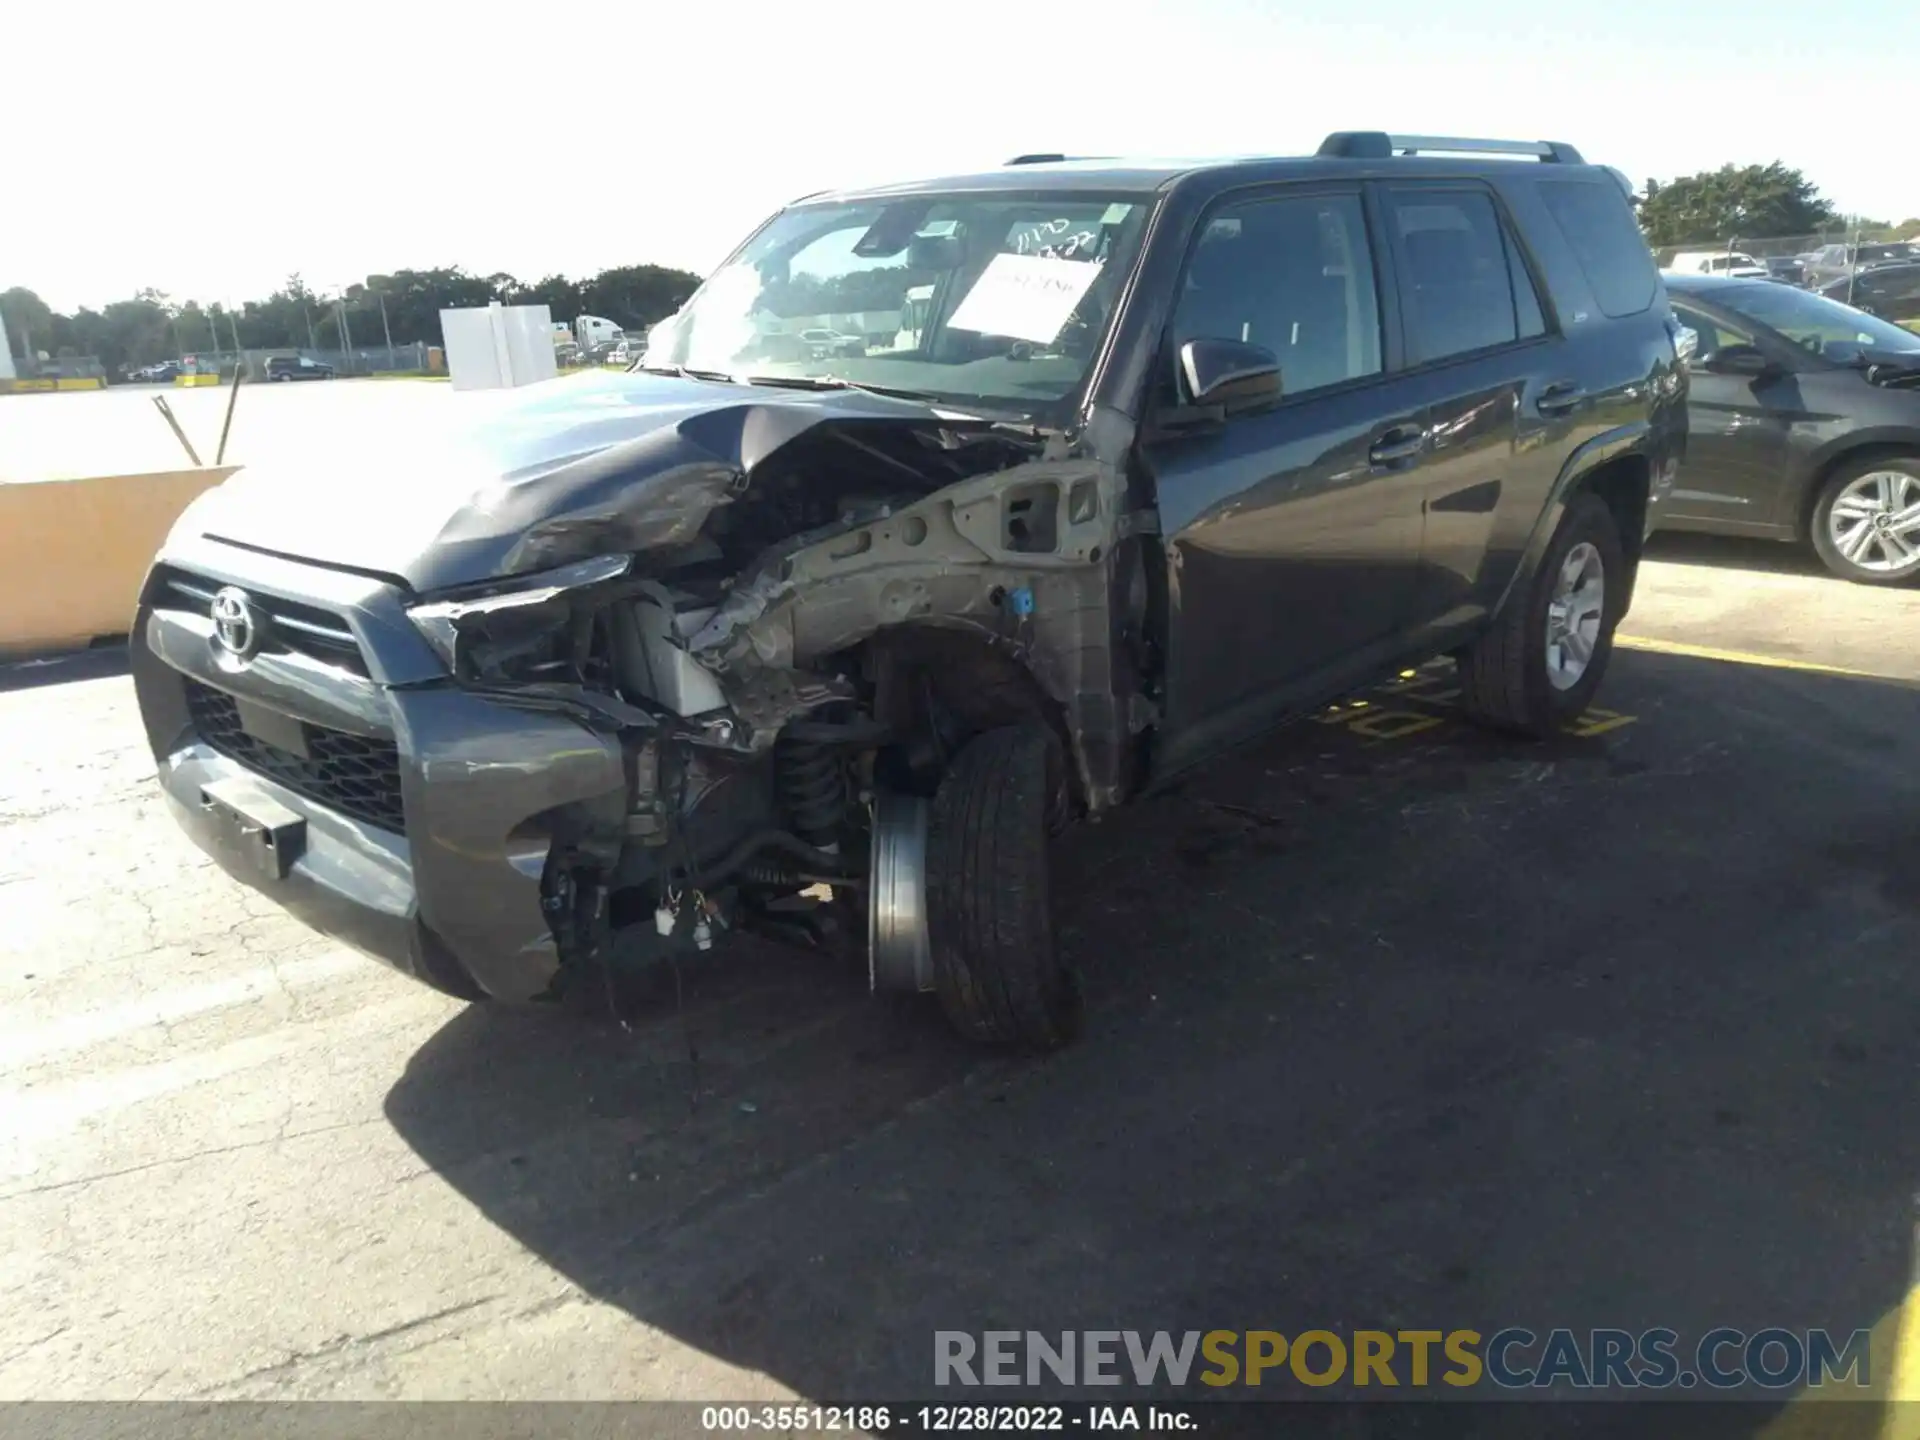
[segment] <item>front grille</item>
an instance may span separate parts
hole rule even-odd
[[[262,630],[264,652],[295,652],[363,676],[368,673],[357,639],[341,615],[318,607],[249,589],[246,594]],[[208,616],[220,582],[166,565],[156,575],[152,592],[154,605],[163,608],[184,609]]]
[[[304,757],[285,751],[245,731],[234,696],[187,678],[187,707],[203,742],[238,763],[322,805],[387,830],[405,833],[398,751],[393,742],[371,739],[301,722],[309,755]]]

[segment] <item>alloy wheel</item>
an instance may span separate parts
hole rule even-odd
[[[1600,552],[1594,544],[1583,541],[1571,547],[1556,574],[1546,613],[1546,668],[1549,681],[1556,690],[1566,691],[1577,685],[1588,669],[1599,641],[1605,602],[1605,574]]]
[[[1844,559],[1863,570],[1883,574],[1902,571],[1920,561],[1920,479],[1899,469],[1869,472],[1852,481],[1836,496],[1828,510],[1828,533],[1835,550]]]

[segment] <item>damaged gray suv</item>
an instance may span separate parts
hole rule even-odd
[[[1047,860],[1049,837],[1413,659],[1455,653],[1469,710],[1513,732],[1548,734],[1592,697],[1684,438],[1685,386],[1671,313],[1617,177],[1563,146],[1342,133],[1312,157],[1158,166],[1029,157],[987,174],[808,198],[770,218],[651,339],[638,367],[498,396],[444,396],[449,425],[381,437],[317,435],[305,465],[244,472],[192,506],[156,558],[133,631],[134,677],[162,783],[183,826],[229,870],[307,921],[456,996],[521,1001],[756,931],[805,944],[863,946],[873,988],[936,993],[958,1029],[982,1041],[1046,1047],[1072,1034],[1080,992],[1052,942]]]

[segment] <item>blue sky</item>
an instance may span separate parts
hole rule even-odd
[[[647,260],[708,270],[750,226],[784,201],[817,188],[979,168],[1026,150],[1177,155],[1310,151],[1330,129],[1562,138],[1641,182],[1735,162],[1782,161],[1802,169],[1842,208],[1897,219],[1920,212],[1920,150],[1907,123],[1920,87],[1920,5],[1908,0],[1653,4],[1382,0],[1349,6],[1216,0],[924,4],[911,0],[636,0],[519,5],[117,3],[13,7],[6,27],[33,63],[0,66],[0,100],[15,140],[0,156],[0,288],[26,284],[59,308],[102,303],[146,285],[208,302],[262,295],[294,269],[323,290],[387,268],[449,264],[534,278]]]

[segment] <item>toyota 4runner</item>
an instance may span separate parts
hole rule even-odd
[[[181,824],[228,869],[310,923],[458,996],[518,1001],[754,930],[809,943],[863,942],[874,988],[935,992],[959,1030],[983,1041],[1047,1047],[1072,1033],[1079,991],[1050,934],[1048,837],[1416,658],[1453,653],[1469,710],[1500,728],[1542,736],[1584,708],[1601,680],[1642,549],[1685,442],[1685,385],[1671,312],[1617,172],[1587,165],[1569,145],[1334,134],[1314,157],[1152,165],[1031,156],[989,173],[808,198],[773,215],[653,336],[637,369],[445,401],[461,424],[312,455],[301,468],[248,470],[202,498],[180,520],[145,582],[134,634],[135,681],[161,780]],[[825,353],[792,338],[817,328],[880,337]]]

